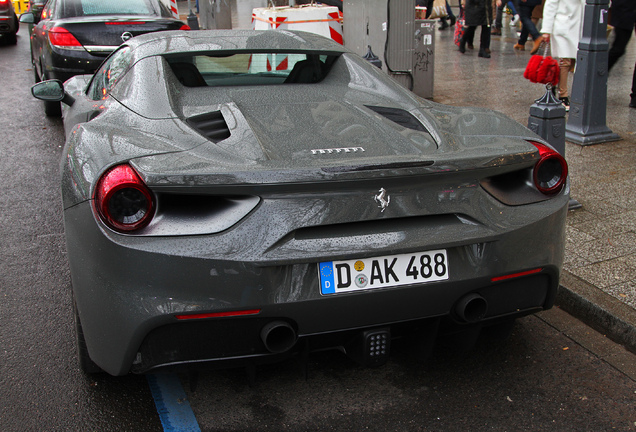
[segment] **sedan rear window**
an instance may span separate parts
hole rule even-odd
[[[65,0],[62,4],[61,18],[65,18],[81,16],[110,15],[158,15],[158,12],[148,0]]]
[[[179,81],[186,87],[219,86],[264,85],[290,83],[316,83],[322,81],[338,55],[283,53],[235,53],[228,55],[224,54],[184,56],[166,58],[173,72]]]

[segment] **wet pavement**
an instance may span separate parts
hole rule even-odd
[[[570,172],[572,198],[582,204],[582,208],[568,212],[566,255],[561,282],[562,287],[557,301],[558,305],[607,336],[636,352],[636,199],[634,186],[636,179],[636,109],[629,107],[631,83],[636,57],[636,38],[632,38],[625,54],[616,64],[608,78],[606,124],[622,140],[585,146],[566,142],[566,156]],[[437,25],[435,41],[434,101],[450,105],[486,107],[503,112],[524,125],[528,124],[530,106],[546,92],[544,85],[532,83],[522,76],[530,56],[531,42],[527,42],[525,51],[514,50],[513,46],[517,41],[517,31],[509,26],[509,16],[505,16],[501,36],[491,36],[491,59],[478,57],[478,46],[464,54],[459,53],[453,39],[454,27],[439,32]],[[233,28],[251,28],[251,15],[245,11],[264,6],[265,0],[231,0]],[[185,15],[188,5],[187,1],[178,1],[180,11]],[[573,78],[572,74],[568,83],[571,91]],[[479,38],[479,28],[475,36],[476,45]]]
[[[557,303],[571,313],[636,352],[636,199],[634,186],[636,178],[636,109],[629,107],[631,83],[636,57],[636,43],[632,39],[625,54],[613,68],[608,78],[607,111],[607,126],[621,137],[620,141],[584,146],[566,142],[566,153],[571,179],[571,196],[583,205],[581,209],[569,211],[567,221],[566,258],[561,282],[562,287]],[[525,52],[512,49],[517,40],[515,32],[505,22],[502,36],[493,36],[491,42],[492,58],[486,59],[477,56],[478,47],[461,55],[453,42],[453,30],[436,31],[434,101],[453,105],[468,105],[492,108],[505,113],[524,125],[528,125],[529,109],[533,102],[545,93],[545,86],[529,82],[522,76],[530,56],[531,43],[527,43]],[[572,76],[569,83],[572,88]]]

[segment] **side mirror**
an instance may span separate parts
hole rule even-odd
[[[62,102],[70,106],[72,106],[75,100],[73,97],[66,93],[65,94],[63,83],[59,80],[47,80],[34,84],[31,88],[32,95],[39,100],[53,102]]]
[[[31,12],[25,12],[20,16],[19,20],[21,23],[34,24],[35,24],[36,20],[35,19],[35,15]]]

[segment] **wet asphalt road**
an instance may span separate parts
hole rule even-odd
[[[295,361],[258,369],[255,385],[249,387],[244,371],[201,371],[197,376],[179,375],[201,430],[208,431],[282,430],[463,431],[579,431],[636,430],[636,382],[604,359],[597,349],[568,336],[547,318],[534,316],[519,320],[506,344],[484,337],[473,351],[462,353],[440,347],[428,362],[417,362],[398,344],[390,363],[377,369],[362,369],[338,353],[322,353],[311,355],[307,380]],[[163,430],[145,377],[83,377],[76,363],[69,272],[66,259],[59,191],[59,162],[63,144],[62,121],[45,117],[40,103],[30,97],[29,88],[33,81],[26,28],[21,28],[17,46],[0,46],[0,257],[0,431],[159,431]],[[575,321],[578,334],[590,334],[594,331]],[[625,363],[634,362],[635,356],[624,353]]]

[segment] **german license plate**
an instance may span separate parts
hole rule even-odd
[[[419,253],[404,254],[371,258],[324,262],[319,264],[319,276],[322,294],[334,294],[346,292],[392,287],[445,280],[449,277],[449,267],[446,250],[436,250]]]

